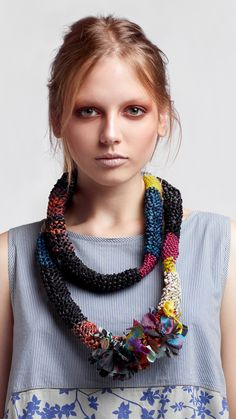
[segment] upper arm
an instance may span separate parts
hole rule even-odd
[[[10,293],[8,270],[8,232],[0,233],[0,386],[1,390],[0,401],[0,417],[3,417],[4,408],[10,369],[12,356],[13,322],[13,316]]]
[[[235,312],[236,308],[236,221],[231,221],[231,239],[228,272],[221,307],[220,319],[221,327],[221,354],[222,362],[226,383],[226,388],[230,417],[236,418],[236,397],[235,399],[236,391],[236,326],[235,322],[236,314]]]

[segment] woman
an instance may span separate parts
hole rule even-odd
[[[236,417],[235,395],[236,390],[234,346],[236,339],[233,324],[233,302],[236,295],[236,224],[225,215],[182,209],[182,198],[178,189],[166,181],[146,172],[144,168],[153,155],[157,142],[166,135],[171,138],[174,121],[179,122],[169,93],[163,52],[147,39],[141,28],[136,23],[110,16],[104,17],[85,17],[71,26],[53,62],[49,84],[49,117],[50,131],[62,144],[64,155],[64,173],[51,190],[46,219],[11,229],[0,236],[1,274],[3,289],[1,296],[2,317],[1,324],[1,377],[3,392],[1,408],[5,418],[20,417],[51,417],[74,416],[90,418],[135,418]]]

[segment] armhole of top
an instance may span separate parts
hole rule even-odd
[[[231,242],[231,218],[228,216],[223,216],[225,217],[225,221],[224,225],[225,227],[223,230],[223,236],[222,241],[223,239],[223,244],[222,249],[223,247],[222,266],[222,275],[221,280],[222,294],[223,296],[223,292],[226,285],[228,275],[229,267],[230,250]]]
[[[15,249],[16,251],[15,244],[13,238],[13,233],[12,229],[9,229],[8,232],[8,270],[9,282],[10,296],[12,304],[12,309],[13,307],[14,300],[15,282],[15,274],[16,268],[15,259]]]

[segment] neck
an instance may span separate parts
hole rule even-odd
[[[120,225],[130,223],[144,223],[144,202],[145,186],[141,173],[123,183],[119,183],[118,185],[106,186],[96,183],[92,180],[79,175],[77,181],[77,187],[70,206],[66,212],[66,222],[67,226],[74,226],[80,224],[96,223],[100,228],[108,229]]]

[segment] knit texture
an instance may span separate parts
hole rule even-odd
[[[165,385],[199,385],[226,394],[225,384],[220,355],[220,328],[219,317],[221,301],[227,275],[230,244],[230,218],[221,214],[199,211],[195,211],[182,223],[179,247],[179,256],[175,267],[181,275],[183,322],[189,326],[188,339],[179,357],[159,359],[152,367],[132,377],[127,383],[115,382],[110,378],[99,377],[95,366],[88,364],[88,349],[78,341],[51,310],[43,287],[40,280],[34,255],[36,242],[43,220],[9,229],[9,268],[11,297],[14,317],[13,356],[6,401],[12,392],[26,390],[32,388],[68,388],[137,387]],[[160,297],[163,284],[162,266],[157,265],[147,278],[131,287],[112,294],[100,295],[81,289],[70,283],[67,284],[73,298],[82,308],[89,318],[116,334],[120,334],[130,326],[133,318],[140,319],[149,306],[154,306]],[[143,255],[144,235],[133,236],[122,238],[107,238],[87,236],[69,232],[69,236],[81,260],[91,268],[102,273],[110,273],[141,265]]]

